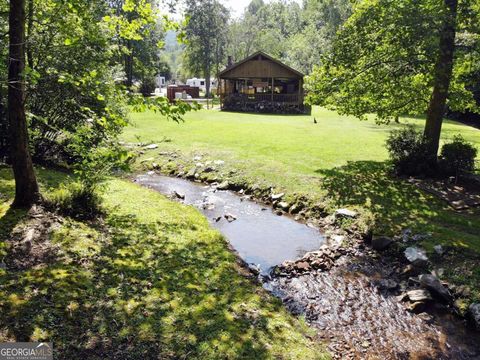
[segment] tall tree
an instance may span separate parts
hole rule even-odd
[[[16,187],[15,198],[13,204],[14,207],[28,207],[40,199],[40,194],[28,146],[28,137],[25,107],[25,84],[24,80],[25,60],[25,0],[10,0],[9,27],[9,53],[8,76],[8,111],[11,151],[11,157]]]
[[[212,72],[216,72],[217,76],[221,63],[224,62],[225,56],[227,24],[229,16],[228,10],[218,0],[187,0],[187,5],[186,14],[189,20],[185,30],[187,42],[186,52],[185,54],[188,68],[194,73],[202,71],[206,84],[206,96],[210,97],[210,83]]]
[[[354,8],[354,12],[337,35],[332,50],[307,80],[310,102],[330,107],[342,113],[364,118],[368,113],[375,113],[379,122],[388,122],[402,115],[428,115],[424,133],[430,145],[430,158],[436,161],[442,121],[446,106],[455,111],[467,110],[480,113],[471,90],[477,78],[473,75],[480,69],[480,7],[478,3],[466,0],[363,0]]]
[[[436,161],[439,145],[440,136],[445,107],[452,76],[454,57],[456,29],[458,0],[444,0],[445,7],[444,11],[443,22],[439,37],[439,50],[434,70],[434,78],[433,91],[428,109],[425,130],[425,136],[429,141],[430,154],[432,161]]]

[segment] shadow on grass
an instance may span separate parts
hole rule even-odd
[[[315,171],[323,176],[322,187],[327,190],[328,194],[339,206],[356,205],[366,208],[372,212],[375,217],[377,225],[390,227],[394,231],[413,223],[426,223],[424,216],[435,217],[437,213],[439,202],[423,193],[420,190],[400,179],[396,179],[389,174],[389,166],[386,162],[364,161],[355,161],[343,166],[326,170],[322,169]]]
[[[275,317],[282,310],[279,301],[268,300],[245,278],[238,276],[233,255],[226,250],[223,240],[214,232],[199,233],[196,229],[175,228],[168,224],[157,223],[143,223],[134,216],[113,215],[106,219],[106,227],[79,231],[78,223],[71,222],[63,225],[63,230],[52,238],[53,243],[62,244],[63,255],[54,263],[21,271],[8,271],[0,276],[0,337],[18,341],[53,340],[57,358],[67,359],[80,358],[96,359],[115,358],[129,359],[236,358],[261,359],[270,358],[271,354],[268,350],[273,337],[281,336],[282,327],[295,325],[276,322]],[[187,243],[176,242],[173,238],[189,238]]]

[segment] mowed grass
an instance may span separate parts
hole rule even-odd
[[[194,152],[204,152],[225,160],[231,160],[242,167],[249,167],[249,173],[261,176],[287,186],[303,178],[302,182],[294,186],[307,189],[312,183],[307,179],[316,178],[319,171],[340,167],[355,161],[370,161],[383,162],[389,157],[384,144],[390,130],[399,125],[377,125],[373,120],[361,121],[353,117],[341,116],[334,112],[315,106],[311,116],[250,114],[203,110],[187,114],[183,123],[178,124],[164,119],[161,115],[150,112],[131,115],[132,125],[123,132],[122,139],[128,142],[153,142],[170,141],[161,143],[162,149],[180,150],[187,153]],[[474,142],[480,150],[480,131],[451,121],[446,121],[443,127],[443,140],[450,139],[455,135],[460,133],[469,141]],[[423,128],[424,120],[402,119],[403,123],[412,123],[419,128]],[[313,123],[314,117],[318,123]]]
[[[161,163],[163,158],[158,153],[165,151],[178,151],[186,158],[191,160],[195,154],[203,155],[202,161],[218,159],[224,160],[228,168],[237,170],[234,176],[248,182],[268,184],[288,194],[303,194],[312,199],[328,204],[330,210],[340,206],[346,206],[367,209],[376,218],[376,231],[395,235],[407,227],[419,232],[431,232],[434,236],[424,244],[430,249],[436,244],[453,245],[480,252],[480,218],[478,209],[462,213],[454,212],[445,203],[407,183],[390,175],[385,141],[391,129],[410,123],[422,130],[425,121],[421,119],[401,119],[401,124],[377,125],[373,120],[361,121],[353,117],[341,116],[334,112],[316,107],[311,116],[290,116],[235,113],[205,110],[188,114],[184,122],[179,124],[167,121],[162,116],[152,113],[132,114],[132,125],[125,130],[122,139],[127,142],[158,143],[159,149],[146,152],[140,159],[152,158]],[[480,149],[480,130],[447,120],[443,126],[442,143],[459,133]]]
[[[0,269],[0,341],[53,341],[57,359],[262,359],[325,359],[325,352],[310,339],[312,334],[304,322],[288,314],[279,301],[267,295],[259,285],[240,275],[235,256],[229,251],[225,239],[216,231],[210,228],[206,219],[195,209],[171,201],[157,193],[120,179],[110,179],[104,198],[107,214],[102,222],[83,223],[68,218],[55,227],[43,244],[54,251],[54,258],[21,270],[8,267]],[[29,219],[25,212],[9,210],[14,187],[9,168],[0,168],[0,259],[9,264],[16,251],[11,245],[11,232],[37,219]],[[48,197],[60,183],[71,181],[69,175],[38,169],[43,193]]]

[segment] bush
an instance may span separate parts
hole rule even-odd
[[[149,97],[155,90],[156,85],[155,80],[156,79],[152,77],[148,77],[144,79],[143,79],[139,90],[142,95],[146,97]]]
[[[61,186],[48,196],[46,200],[47,206],[64,215],[80,220],[90,220],[103,214],[102,201],[99,193],[97,189],[91,187],[85,186],[85,184],[78,182],[74,182]]]
[[[432,175],[435,171],[429,158],[427,142],[422,133],[416,130],[413,125],[408,125],[401,129],[393,130],[390,134],[386,142],[386,146],[395,169],[399,174],[406,175]]]
[[[463,171],[468,172],[473,172],[475,169],[475,159],[477,155],[477,150],[474,145],[468,142],[460,135],[456,135],[451,142],[444,144],[441,151],[440,162],[441,169],[446,175],[458,177],[459,173]]]

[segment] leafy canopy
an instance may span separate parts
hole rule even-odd
[[[412,115],[425,114],[432,93],[434,64],[438,56],[438,46],[442,15],[446,12],[442,1],[432,0],[363,0],[354,7],[354,12],[338,33],[331,51],[323,58],[320,66],[316,67],[306,84],[309,92],[308,101],[312,104],[319,104],[336,110],[342,114],[348,114],[363,118],[370,113],[375,113],[379,122],[388,122],[403,114]],[[480,111],[474,100],[472,89],[478,81],[478,76],[480,69],[480,20],[478,3],[466,0],[459,2],[459,9],[454,71],[447,104],[451,110],[461,110]]]

